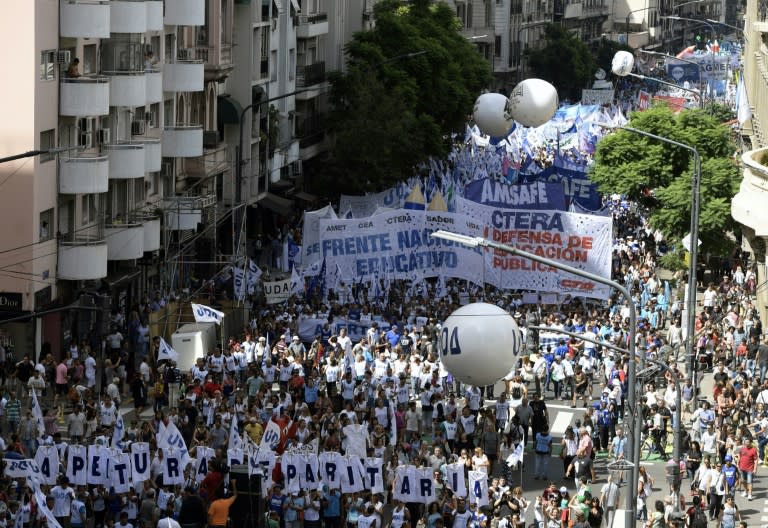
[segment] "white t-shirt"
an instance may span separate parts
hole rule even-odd
[[[69,517],[71,510],[71,504],[75,496],[74,489],[70,487],[64,488],[58,485],[52,488],[50,493],[54,498],[54,504],[52,510],[53,515],[56,517]]]

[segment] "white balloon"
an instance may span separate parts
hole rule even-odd
[[[611,70],[615,75],[623,77],[631,73],[634,65],[634,55],[628,51],[620,50],[613,56]]]
[[[495,137],[505,137],[514,124],[508,108],[509,100],[504,95],[497,93],[486,93],[479,96],[475,103],[473,111],[473,119],[483,133]]]
[[[486,386],[494,383],[503,377],[515,367],[522,347],[522,336],[515,321],[509,313],[496,305],[485,303],[474,303],[462,307],[453,312],[442,325],[439,346],[441,360],[449,373],[461,382],[475,386]]]
[[[553,85],[541,79],[531,78],[521,82],[514,88],[510,97],[511,113],[514,120],[527,127],[539,127],[551,119],[556,111],[559,104],[557,91]]]

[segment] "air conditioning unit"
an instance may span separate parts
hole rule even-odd
[[[70,64],[71,60],[71,51],[67,50],[58,50],[56,53],[56,63],[62,65],[66,65]]]
[[[142,120],[136,120],[131,123],[131,135],[144,135],[146,130],[146,121]]]
[[[102,128],[97,130],[97,142],[102,145],[110,143],[111,140],[110,129],[106,128]]]

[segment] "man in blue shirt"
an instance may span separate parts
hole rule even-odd
[[[395,324],[391,326],[390,330],[386,332],[385,336],[387,340],[390,344],[393,349],[399,344],[401,337],[398,328],[399,327]]]
[[[341,510],[341,502],[339,490],[329,490],[327,486],[323,486],[323,493],[324,507],[323,514],[326,528],[340,528]]]

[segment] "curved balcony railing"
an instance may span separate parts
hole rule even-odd
[[[59,112],[61,116],[84,117],[102,116],[109,114],[110,96],[110,78],[102,76],[83,76],[79,77],[63,77],[60,81],[60,103]]]

